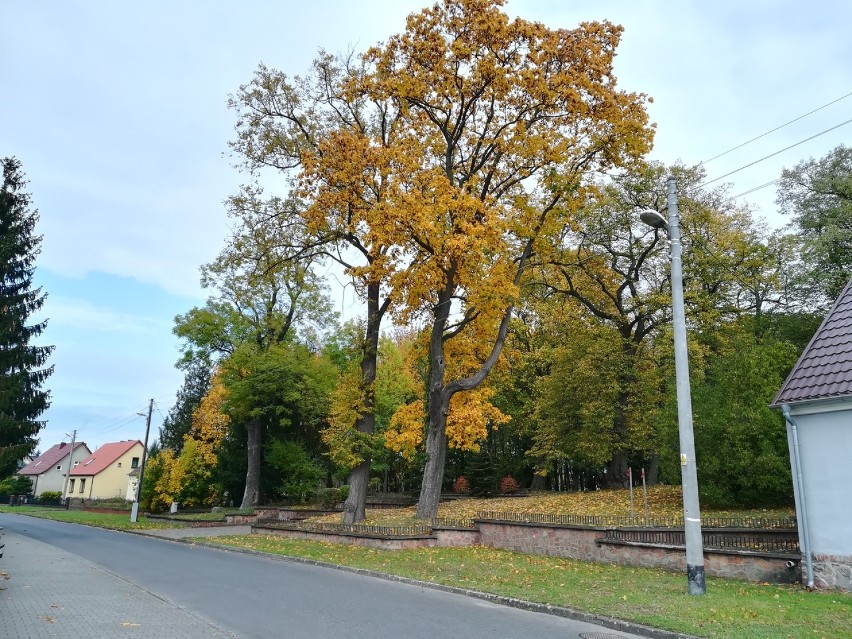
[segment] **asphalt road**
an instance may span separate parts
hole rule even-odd
[[[532,639],[579,638],[583,633],[595,638],[636,638],[629,634],[545,614],[524,611],[450,593],[317,566],[202,547],[160,539],[20,516],[3,514],[0,522],[7,530],[39,540],[86,559],[144,589],[208,619],[242,639],[352,637],[432,639],[439,637],[463,637],[467,639]]]

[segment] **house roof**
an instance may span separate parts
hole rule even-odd
[[[49,470],[54,467],[67,457],[71,450],[71,443],[62,442],[53,446],[17,472],[20,475],[39,475]],[[82,448],[89,454],[89,450],[84,442],[75,442],[74,447],[75,452]],[[80,453],[77,453],[78,458]]]
[[[143,446],[140,440],[126,440],[122,441],[104,444],[84,460],[71,471],[71,475],[81,476],[87,476],[96,475],[107,468],[136,445]]]
[[[782,404],[848,397],[852,396],[852,280],[850,280],[828,313],[779,391],[771,405],[778,406]]]

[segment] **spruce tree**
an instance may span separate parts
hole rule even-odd
[[[20,168],[20,162],[14,158],[3,158],[2,162],[3,182],[0,192],[0,312],[0,478],[14,472],[17,461],[34,451],[38,442],[37,435],[45,423],[37,418],[49,407],[49,392],[41,389],[54,367],[45,367],[45,363],[53,347],[31,345],[32,340],[42,334],[47,321],[27,324],[29,317],[43,306],[45,297],[40,288],[31,289],[36,257],[40,251],[41,236],[34,234],[39,215],[31,207],[30,195],[23,190],[26,182]]]

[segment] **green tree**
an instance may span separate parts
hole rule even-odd
[[[32,283],[36,258],[40,252],[41,236],[34,234],[39,215],[31,207],[30,195],[23,190],[26,184],[18,160],[6,157],[2,160],[3,182],[0,191],[0,308],[4,309],[0,317],[0,477],[13,472],[18,461],[34,451],[38,442],[37,435],[45,423],[37,418],[49,407],[49,392],[42,387],[53,370],[53,366],[45,367],[46,360],[53,350],[53,346],[35,346],[31,342],[40,336],[46,326],[46,320],[27,325],[29,317],[40,310],[47,296],[38,288],[32,289]]]
[[[768,406],[798,356],[799,351],[793,344],[770,337],[756,337],[747,320],[721,331],[715,338],[724,346],[708,356],[704,369],[696,372],[702,382],[693,386],[694,431],[700,496],[705,504],[716,507],[764,507],[786,505],[792,502],[792,484],[786,433],[783,417]],[[661,417],[663,446],[669,453],[663,456],[662,470],[664,477],[672,483],[679,483],[677,418],[675,392],[671,387],[669,402]]]
[[[399,106],[388,99],[365,94],[365,68],[354,55],[332,56],[321,51],[307,76],[290,78],[280,72],[261,65],[252,81],[231,100],[231,105],[238,113],[238,138],[232,145],[252,173],[271,166],[282,174],[291,191],[306,201],[306,205],[278,206],[279,198],[268,198],[265,209],[276,214],[264,216],[282,226],[301,225],[301,245],[290,245],[301,254],[321,255],[343,267],[367,309],[358,341],[360,378],[346,386],[356,410],[346,413],[347,423],[337,425],[350,431],[352,441],[369,441],[375,429],[374,403],[380,328],[391,303],[389,280],[407,258],[387,235],[394,209],[387,205],[405,168],[395,164],[393,147],[401,133]],[[359,462],[352,466],[343,517],[345,524],[363,520],[371,462],[371,448],[350,451]]]
[[[175,403],[166,416],[159,431],[159,442],[162,447],[170,448],[179,454],[184,444],[184,438],[190,431],[192,426],[193,414],[209,390],[211,382],[210,365],[202,358],[186,360],[184,367],[185,375],[184,382],[177,394]]]
[[[852,147],[840,145],[821,158],[802,161],[793,168],[783,170],[779,183],[777,199],[781,212],[792,217],[792,228],[800,234],[802,242],[802,259],[800,276],[792,283],[811,293],[811,299],[821,304],[832,303],[852,276]]]
[[[262,463],[271,443],[278,440],[298,443],[312,458],[319,458],[324,450],[320,436],[329,408],[329,398],[337,379],[337,369],[329,360],[315,354],[304,345],[285,342],[262,349],[254,344],[245,343],[229,358],[222,363],[223,383],[227,391],[223,409],[231,418],[232,434],[250,423],[257,429],[257,438],[243,440],[250,444],[255,440],[261,448],[257,468],[264,468],[265,476],[255,478],[258,493],[254,503],[259,499],[261,490],[269,494],[275,493],[282,484],[282,478],[274,471],[276,467]]]
[[[319,332],[334,319],[313,269],[313,258],[292,250],[293,244],[300,244],[289,235],[300,231],[292,227],[281,228],[271,222],[264,224],[258,221],[265,203],[258,200],[254,191],[245,189],[241,195],[231,199],[229,213],[235,222],[233,234],[216,260],[202,268],[202,284],[217,291],[203,308],[196,308],[177,318],[174,332],[183,339],[184,367],[233,359],[242,348],[263,351],[292,339],[291,331],[301,328],[306,335]],[[247,421],[234,427],[232,434],[244,434],[246,441],[245,453],[247,457],[244,490],[241,508],[255,507],[260,496],[263,426],[250,410],[241,414]]]
[[[26,476],[12,475],[0,481],[0,494],[5,495],[28,495],[32,493],[33,487],[32,479]]]

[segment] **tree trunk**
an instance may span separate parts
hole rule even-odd
[[[607,467],[607,485],[611,487],[626,487],[628,479],[627,474],[628,467],[624,451],[620,450],[615,452]]]
[[[247,463],[246,483],[241,509],[249,509],[258,505],[259,501],[260,474],[262,442],[262,428],[260,420],[256,419],[252,419],[246,424],[247,436]]]
[[[363,395],[363,411],[356,420],[355,427],[360,433],[373,434],[375,427],[375,395],[374,384],[376,376],[380,324],[387,305],[380,307],[379,302],[380,289],[378,283],[369,283],[367,289],[367,324],[361,362],[361,391]],[[345,525],[364,521],[366,517],[365,508],[371,468],[371,457],[369,449],[361,451],[362,462],[351,471],[349,478],[349,493],[345,502],[342,521]]]
[[[364,521],[366,517],[365,510],[366,498],[369,482],[371,461],[368,454],[363,462],[354,468],[349,475],[349,493],[345,502],[342,520],[343,524],[351,524]]]
[[[658,483],[659,479],[659,455],[655,453],[651,456],[648,470],[646,474],[646,483],[649,485],[654,485]]]
[[[446,456],[447,440],[445,429],[447,416],[442,407],[443,403],[440,398],[436,401],[430,401],[429,412],[429,421],[426,445],[427,462],[424,469],[423,478],[417,510],[417,519],[431,519],[436,517],[442,489]]]

